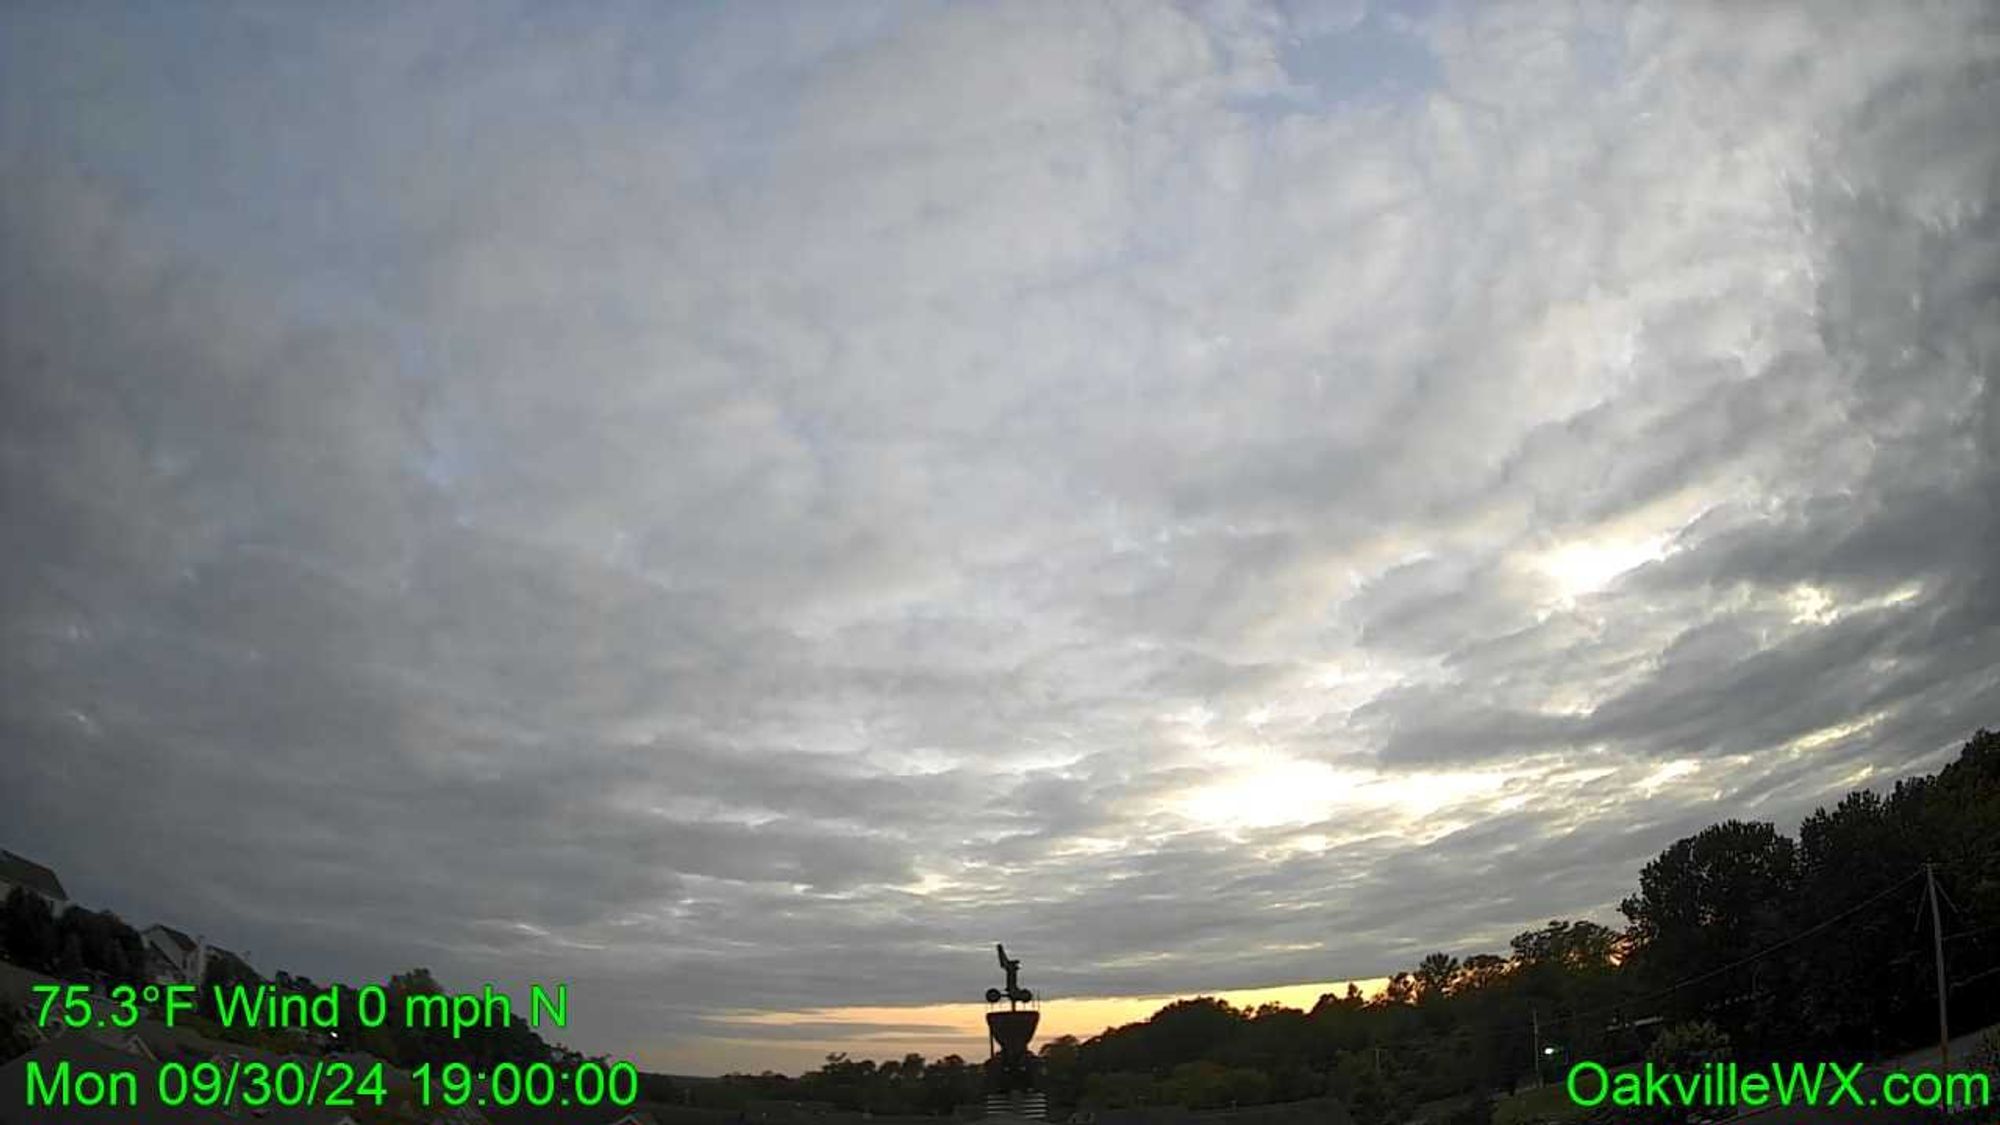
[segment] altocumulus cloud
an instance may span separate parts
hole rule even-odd
[[[669,1064],[707,1036],[791,1043],[821,1028],[742,1015],[968,998],[996,937],[1035,951],[1038,983],[1063,996],[1378,976],[1433,946],[1468,951],[1557,914],[1607,914],[1645,857],[1721,809],[1784,820],[1868,777],[1926,767],[2000,707],[2000,408],[1991,385],[2000,342],[2000,31],[1991,5],[1023,5],[803,5],[767,9],[13,6],[0,21],[0,312],[6,844],[54,862],[84,899],[201,929],[275,967],[361,979],[422,962],[448,981],[573,979],[580,1045]]]

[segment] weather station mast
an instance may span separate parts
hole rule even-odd
[[[1003,945],[996,944],[998,959],[1006,981],[1005,989],[989,988],[985,995],[990,1007],[1006,1000],[1007,1008],[990,1010],[985,1015],[989,1033],[989,1052],[985,1106],[987,1119],[999,1121],[1047,1121],[1046,1095],[1036,1088],[1037,1060],[1027,1047],[1039,1024],[1039,1010],[1032,1006],[1035,994],[1019,985],[1020,960],[1008,958]]]

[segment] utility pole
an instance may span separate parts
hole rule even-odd
[[[1532,1046],[1537,1090],[1543,1086],[1542,1069],[1540,1063],[1542,1055],[1539,1034],[1538,1010],[1531,1006],[1531,1018],[1533,1029],[1533,1039]]]
[[[1947,1004],[1947,981],[1942,940],[1941,921],[1933,863],[1925,863],[1926,887],[1933,924],[1933,938],[1937,993],[1941,1067],[1940,1073],[1948,1072],[1950,1067]]]

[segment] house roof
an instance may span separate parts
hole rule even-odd
[[[27,887],[49,898],[67,901],[69,896],[54,871],[45,866],[6,850],[0,848],[0,881]]]
[[[147,928],[144,932],[149,935],[157,931],[167,938],[183,952],[193,952],[198,944],[192,937],[172,927],[162,924],[156,924]]]

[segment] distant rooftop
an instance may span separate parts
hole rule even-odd
[[[54,870],[4,849],[0,849],[0,881],[29,888],[48,898],[66,901],[69,897]]]
[[[191,952],[195,950],[197,943],[192,937],[170,926],[162,924],[156,924],[148,928],[147,932],[159,931],[163,934],[184,952]]]

